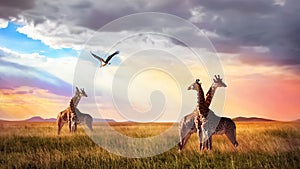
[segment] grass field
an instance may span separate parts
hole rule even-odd
[[[240,145],[236,150],[225,136],[213,136],[213,152],[200,152],[196,134],[192,136],[183,152],[177,153],[177,146],[162,154],[156,156],[145,158],[127,158],[115,155],[108,152],[93,142],[80,127],[76,134],[71,134],[67,132],[67,128],[65,125],[60,136],[56,136],[56,127],[55,123],[4,122],[0,122],[0,168],[132,168],[235,168],[300,168],[300,123],[268,122],[241,122],[237,123],[237,139]],[[118,131],[123,134],[134,137],[146,137],[158,134],[167,129],[170,124],[159,123],[157,124],[143,124],[115,123],[111,125]],[[101,128],[101,125],[96,124],[94,129]]]

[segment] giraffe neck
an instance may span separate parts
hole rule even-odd
[[[81,99],[81,96],[77,96],[77,97],[74,102],[74,106],[77,107]]]
[[[212,85],[206,95],[205,101],[208,108],[209,107],[212,101],[212,99],[216,91],[217,87],[216,85],[212,84]]]
[[[69,106],[71,110],[71,113],[74,114],[75,114],[75,108],[76,108],[74,104],[76,99],[76,98],[73,97],[70,101],[70,105]]]
[[[203,115],[205,118],[208,114],[208,112],[209,110],[206,104],[204,97],[204,93],[202,88],[200,84],[200,86],[198,92],[197,101],[199,110],[201,115]]]

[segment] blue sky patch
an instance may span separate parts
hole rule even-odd
[[[72,56],[77,57],[78,53],[78,51],[71,48],[54,49],[49,46],[44,44],[41,40],[35,40],[29,37],[28,36],[17,31],[18,28],[23,26],[13,23],[14,22],[9,22],[8,26],[5,28],[0,29],[0,47],[8,48],[8,49],[21,53],[27,54],[34,53],[38,53],[47,57],[55,58],[68,56]]]

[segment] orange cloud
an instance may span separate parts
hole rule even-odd
[[[34,88],[26,87],[22,87],[14,89],[1,89],[0,92],[0,118],[10,120],[18,120],[27,118],[38,115],[47,118],[52,117],[56,117],[57,113],[66,108],[68,104],[69,98],[68,98],[50,93],[46,90]]]

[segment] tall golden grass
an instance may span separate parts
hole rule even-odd
[[[196,133],[191,137],[185,149],[180,153],[177,152],[177,147],[156,156],[145,158],[126,158],[112,154],[101,148],[90,139],[80,126],[77,133],[69,134],[66,126],[62,129],[62,134],[58,136],[56,133],[57,128],[55,123],[4,122],[0,122],[0,168],[300,168],[300,123],[284,122],[241,122],[237,123],[237,139],[239,143],[239,148],[234,148],[225,136],[213,136],[213,151],[209,152],[200,152]],[[151,123],[147,124],[127,123],[112,123],[111,126],[117,131],[125,135],[133,137],[147,137],[156,135],[162,133],[172,124],[166,123]],[[94,125],[95,131],[103,126],[99,123]],[[167,139],[161,141],[168,141]]]

